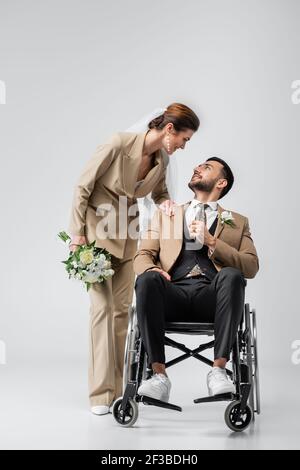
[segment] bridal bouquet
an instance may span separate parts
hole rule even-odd
[[[88,291],[92,284],[96,282],[102,282],[113,276],[114,271],[111,267],[111,254],[106,249],[95,247],[95,241],[90,244],[82,245],[78,247],[76,251],[70,253],[68,259],[61,262],[65,264],[65,268],[69,275],[69,279],[72,278],[80,280],[84,282]],[[70,244],[71,238],[65,231],[58,233],[59,238],[66,243]]]

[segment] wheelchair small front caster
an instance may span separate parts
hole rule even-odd
[[[240,405],[241,405],[240,401],[232,401],[227,407],[225,411],[225,421],[227,425],[231,430],[236,432],[240,432],[246,429],[249,425],[253,419],[253,413],[252,408],[248,405],[246,405],[245,409],[242,414],[240,410]]]
[[[119,397],[113,404],[112,412],[113,416],[117,423],[125,427],[130,427],[134,425],[137,420],[138,416],[138,405],[136,401],[132,399],[128,400],[125,410],[122,410],[121,408],[123,397]]]

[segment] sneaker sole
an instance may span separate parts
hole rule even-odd
[[[234,387],[224,387],[217,389],[217,388],[212,391],[213,390],[208,389],[209,393],[209,396],[213,396],[222,394],[227,393],[236,393],[236,391]]]
[[[137,392],[139,396],[144,396],[155,399],[160,401],[167,402],[169,401],[169,397],[167,396],[160,396],[155,394],[155,393],[145,391],[141,391],[137,390],[139,391]]]

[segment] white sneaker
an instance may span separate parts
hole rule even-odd
[[[91,412],[96,415],[104,415],[109,413],[109,406],[103,405],[98,405],[96,406],[92,406],[91,408]]]
[[[142,396],[143,395],[162,401],[167,402],[169,401],[170,390],[171,388],[171,383],[168,377],[163,374],[154,374],[151,378],[143,382],[138,389],[138,394]]]
[[[229,380],[225,369],[217,367],[213,367],[209,373],[207,377],[207,384],[209,396],[212,396],[225,393],[235,393],[236,391],[234,384]]]

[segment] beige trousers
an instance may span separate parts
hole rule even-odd
[[[112,256],[112,267],[115,271],[113,277],[103,283],[94,283],[89,290],[89,294],[91,303],[90,312],[89,347],[89,396],[91,406],[100,405],[109,405],[117,398],[122,395],[122,389],[124,353],[128,322],[128,309],[132,302],[134,282],[134,276],[132,258],[120,260]]]

